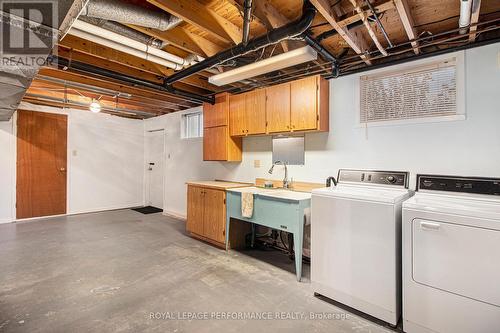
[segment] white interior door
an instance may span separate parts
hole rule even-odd
[[[164,162],[165,158],[164,139],[164,130],[159,130],[155,131],[147,132],[146,137],[145,149],[146,151],[146,187],[145,192],[146,200],[146,204],[158,208],[163,209],[164,178]]]

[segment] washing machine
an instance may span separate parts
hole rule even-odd
[[[430,175],[417,175],[417,193],[403,204],[403,330],[408,333],[438,332],[445,333],[500,333],[500,179]]]
[[[392,324],[396,325],[401,314],[401,212],[402,202],[411,196],[408,187],[408,173],[404,172],[353,170],[341,169],[338,175],[337,187],[312,190],[311,215],[311,279],[314,292]]]

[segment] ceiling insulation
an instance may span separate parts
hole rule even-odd
[[[0,11],[0,20],[2,31],[8,32],[10,39],[4,38],[1,46],[0,77],[0,121],[8,121],[16,110],[30,84],[40,68],[45,62],[53,47],[57,42],[59,32],[56,28],[60,25],[70,8],[72,1],[59,1],[57,7],[46,7],[37,23],[26,18],[31,17],[29,8],[2,7],[4,11]],[[17,16],[12,13],[23,16]]]

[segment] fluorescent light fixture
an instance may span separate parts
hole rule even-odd
[[[250,64],[219,74],[209,77],[208,81],[212,84],[220,86],[243,80],[260,75],[278,70],[317,59],[317,52],[309,46],[303,47],[287,52]]]

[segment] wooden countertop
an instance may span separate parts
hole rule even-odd
[[[227,181],[212,180],[214,181],[189,181],[185,183],[188,185],[197,186],[202,187],[216,189],[224,190],[234,188],[252,186],[254,185],[250,183],[233,182]]]

